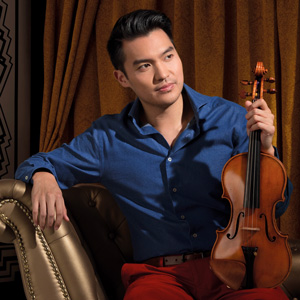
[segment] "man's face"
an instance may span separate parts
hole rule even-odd
[[[165,109],[182,97],[181,94],[183,86],[183,72],[181,60],[171,41],[165,32],[160,29],[152,31],[148,36],[139,37],[131,41],[123,41],[123,51],[125,55],[125,61],[124,66],[127,76],[120,70],[116,70],[114,74],[122,86],[131,88],[139,98],[145,110],[153,108]]]

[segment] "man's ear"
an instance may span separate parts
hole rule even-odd
[[[121,70],[114,70],[113,74],[116,79],[122,86],[126,88],[126,87],[130,87],[130,85],[126,76]]]

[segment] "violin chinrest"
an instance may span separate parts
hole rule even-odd
[[[224,259],[213,259],[215,260],[210,260],[210,265],[214,272],[220,280],[224,282],[227,286],[235,290],[237,290],[240,288],[245,277],[246,272],[246,268],[245,264],[239,261]]]

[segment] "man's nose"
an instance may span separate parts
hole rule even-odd
[[[155,66],[155,80],[157,81],[161,81],[165,79],[169,76],[169,71],[167,67],[167,66],[162,63]]]

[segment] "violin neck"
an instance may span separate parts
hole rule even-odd
[[[260,138],[261,130],[250,132],[249,139],[249,147],[248,152],[247,169],[245,187],[244,203],[244,207],[255,209],[253,208],[259,208],[260,174]]]

